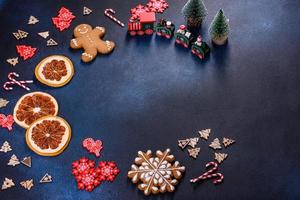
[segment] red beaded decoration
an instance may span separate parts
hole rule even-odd
[[[116,177],[120,171],[117,167],[115,163],[116,162],[109,161],[111,162],[106,162],[102,161],[101,163],[100,161],[98,168],[100,169],[99,173],[100,171],[100,178],[103,182],[104,180],[108,181],[113,181]]]

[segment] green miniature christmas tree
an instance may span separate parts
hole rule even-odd
[[[211,24],[209,29],[210,35],[214,43],[218,45],[223,45],[226,41],[228,39],[229,29],[229,21],[224,14],[224,12],[221,8],[215,16]]]
[[[207,10],[202,0],[188,0],[188,1],[184,6],[182,9],[182,12],[184,16],[188,26],[192,28],[197,28],[201,26],[203,20],[207,14]]]

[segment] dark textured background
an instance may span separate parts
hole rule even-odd
[[[33,72],[36,65],[42,58],[52,54],[64,54],[72,59],[76,72],[71,82],[63,88],[55,89],[44,86],[36,81],[31,87],[32,91],[45,91],[55,96],[60,105],[59,114],[71,124],[73,131],[73,137],[66,151],[57,157],[43,157],[36,155],[26,146],[24,138],[25,130],[16,125],[11,133],[0,128],[0,142],[9,141],[13,148],[12,152],[0,154],[0,183],[6,177],[13,179],[17,186],[0,192],[0,199],[6,200],[17,199],[129,199],[180,199],[300,199],[300,134],[299,129],[300,109],[299,104],[300,92],[300,58],[300,0],[205,1],[209,12],[201,31],[205,40],[210,41],[207,32],[210,22],[219,8],[223,8],[230,19],[231,32],[228,46],[212,48],[211,55],[207,60],[201,61],[194,57],[190,51],[174,46],[174,38],[170,41],[153,36],[148,38],[127,38],[125,28],[121,28],[103,15],[104,8],[111,8],[116,10],[118,18],[127,23],[130,8],[147,1],[96,0],[58,1],[51,0],[43,1],[18,0],[1,2],[0,21],[1,29],[0,40],[1,64],[0,83],[5,82],[8,72],[13,71],[19,72],[23,80],[33,78]],[[136,156],[138,150],[153,150],[170,148],[178,160],[187,168],[186,173],[175,193],[149,197],[145,197],[127,178],[127,172]],[[188,157],[187,149],[183,152],[177,147],[177,139],[197,136],[196,131],[204,128],[212,128],[213,132],[209,141],[216,137],[228,136],[237,140],[236,144],[223,151],[229,154],[228,159],[220,166],[220,170],[225,176],[225,182],[215,187],[210,181],[194,185],[189,184],[189,179],[202,173],[207,162],[213,160],[213,151],[207,147],[210,142],[200,141],[201,152],[197,160]],[[94,26],[101,25],[107,28],[106,39],[114,40],[118,46],[110,56],[98,56],[94,62],[87,64],[80,62],[81,51],[70,50],[69,45],[73,28],[79,23],[88,23]],[[104,183],[91,193],[77,190],[74,178],[71,175],[71,162],[83,156],[98,160],[115,160],[121,171],[114,183]],[[68,8],[77,16],[68,30],[60,32],[52,25],[51,17],[56,16],[61,5]],[[17,56],[15,48],[17,44],[31,45],[38,48],[37,55],[27,61],[22,61],[14,68],[5,62],[6,58]],[[96,159],[81,147],[81,142],[86,136],[101,139],[104,143],[101,159]],[[163,15],[166,19],[171,19],[177,26],[184,22],[180,10],[186,1],[169,1],[170,7]],[[0,89],[0,96],[10,100],[9,106],[0,110],[4,114],[11,113],[16,102],[26,91],[16,87],[11,93]],[[31,169],[21,165],[13,167],[5,165],[14,152],[20,159],[30,155],[34,161]],[[35,34],[46,30],[60,44],[56,47],[46,47],[46,40]],[[18,29],[25,30],[30,34],[26,39],[18,41],[10,34]],[[34,178],[35,186],[31,191],[27,191],[19,185],[19,181]],[[38,184],[39,179],[48,171],[55,180],[50,184]],[[35,25],[27,25],[27,20],[31,14],[41,21]],[[83,5],[94,10],[91,16],[82,16]]]

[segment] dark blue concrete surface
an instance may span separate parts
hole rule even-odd
[[[170,41],[158,38],[126,38],[126,29],[118,26],[103,15],[103,10],[110,7],[115,9],[119,18],[127,23],[130,8],[147,1],[94,0],[60,1],[49,0],[43,1],[17,0],[19,1],[1,1],[0,22],[1,27],[0,42],[1,61],[0,66],[0,83],[6,82],[7,73],[13,70],[19,73],[24,79],[33,78],[34,67],[42,58],[52,54],[63,54],[71,58],[75,66],[76,73],[71,82],[63,88],[55,89],[44,86],[36,81],[31,87],[33,91],[45,91],[55,96],[60,106],[59,115],[65,118],[72,126],[73,136],[70,144],[63,154],[53,158],[41,157],[35,154],[26,146],[24,138],[25,130],[15,125],[12,134],[0,128],[0,142],[9,141],[13,148],[12,152],[0,154],[0,183],[6,177],[12,178],[18,186],[0,193],[0,200],[25,199],[99,199],[103,200],[162,199],[166,200],[228,199],[300,199],[300,121],[300,58],[300,4],[299,0],[205,1],[209,14],[203,25],[201,32],[205,40],[209,41],[208,32],[209,23],[219,8],[223,8],[230,21],[231,30],[229,42],[227,46],[212,49],[210,57],[204,61],[197,60],[190,52],[174,45],[174,39]],[[187,169],[182,182],[178,185],[175,193],[146,198],[127,178],[127,172],[135,157],[138,150],[157,149],[163,150],[168,147]],[[105,183],[90,193],[77,190],[74,178],[71,175],[71,162],[83,156],[91,158],[81,146],[81,141],[87,137],[100,138],[104,143],[104,148],[101,158],[96,160],[116,160],[121,172],[114,183]],[[213,159],[213,151],[207,148],[209,143],[200,140],[201,152],[197,160],[193,160],[177,147],[177,139],[196,136],[196,131],[203,128],[213,128],[211,138],[227,136],[236,139],[236,144],[225,150],[230,155],[220,168],[226,179],[223,184],[215,186],[209,181],[196,185],[190,185],[189,179],[203,172],[205,163]],[[118,46],[110,56],[98,56],[94,62],[87,64],[80,62],[80,51],[69,50],[69,45],[73,28],[79,23],[88,23],[94,26],[101,25],[107,28],[107,39],[114,40]],[[51,19],[62,5],[68,8],[77,16],[70,28],[60,33],[52,24]],[[17,56],[15,47],[18,43],[38,47],[38,55],[27,61],[22,61],[14,68],[5,62],[6,58]],[[171,19],[178,27],[183,21],[180,10],[186,1],[170,1],[170,7],[163,15],[166,19]],[[0,89],[0,96],[10,100],[9,105],[0,112],[7,114],[11,113],[16,102],[27,91],[17,88],[10,92]],[[32,169],[21,165],[12,167],[5,165],[13,153],[20,157],[31,156],[33,160]],[[35,34],[46,30],[60,45],[56,47],[46,47],[45,40]],[[28,31],[30,35],[25,39],[17,42],[11,33],[17,29]],[[27,191],[20,186],[18,182],[34,177],[35,185],[31,191]],[[46,172],[50,173],[55,181],[51,184],[39,185],[38,180]],[[32,26],[26,25],[30,15],[37,17],[41,22]],[[93,9],[93,14],[89,16],[82,16],[83,5]]]

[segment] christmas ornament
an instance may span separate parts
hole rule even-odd
[[[34,56],[36,52],[37,48],[34,48],[30,46],[22,45],[18,45],[16,46],[17,50],[17,51],[21,57],[25,60],[26,60]]]
[[[100,173],[99,171],[100,176],[99,177],[101,181],[110,181],[112,182],[116,177],[120,171],[117,167],[115,163],[111,161],[110,162],[106,162],[102,161],[99,164],[98,169],[100,169]]]
[[[2,185],[2,190],[8,189],[9,188],[15,186],[15,185],[12,179],[5,178],[5,179]]]
[[[195,158],[196,159],[200,151],[200,148],[195,148],[191,149],[188,149],[189,155],[191,157]]]
[[[54,39],[50,38],[51,39],[47,40],[47,46],[57,46],[58,44]]]
[[[140,15],[143,13],[147,12],[147,8],[144,6],[140,4],[138,4],[138,5],[130,10],[131,16],[130,20],[132,20],[132,21],[140,19]]]
[[[12,151],[12,149],[10,145],[6,140],[1,147],[0,149],[0,153],[1,152],[8,153],[6,152]]]
[[[19,160],[15,154],[13,154],[10,159],[7,165],[13,166],[13,167],[19,164],[20,164]]]
[[[22,161],[20,162],[23,164],[27,166],[27,167],[31,167],[31,157],[30,156],[28,157],[24,157]]]
[[[42,180],[41,178],[40,183],[48,183],[52,182],[52,176],[47,173],[42,177]]]
[[[217,172],[218,168],[218,164],[214,162],[210,162],[206,164],[206,168],[210,168],[208,167],[213,166],[213,168],[204,173],[200,176],[196,178],[190,180],[191,183],[195,183],[199,181],[208,179],[216,177],[218,177],[218,179],[214,180],[213,183],[216,184],[220,183],[222,182],[224,178],[223,174],[219,173],[214,173]]]
[[[6,128],[10,131],[12,130],[12,126],[14,122],[13,116],[11,115],[9,115],[5,116],[4,114],[0,114],[0,124],[2,128]]]
[[[211,130],[212,129],[205,129],[197,132],[201,135],[199,136],[205,140],[208,140]]]
[[[113,16],[115,13],[115,11],[113,9],[109,8],[110,9],[105,9],[104,14],[115,22],[122,27],[124,27],[124,23],[119,20],[115,17]]]
[[[26,189],[29,190],[34,186],[33,181],[33,179],[29,179],[31,180],[28,180],[20,182],[20,185]]]
[[[228,154],[224,153],[215,153],[215,160],[219,161],[217,162],[220,163],[222,162],[227,158]]]
[[[203,1],[201,0],[188,0],[187,2],[182,9],[182,12],[187,22],[188,27],[193,28],[199,28],[201,25],[203,20],[206,16],[207,14],[207,10]]]
[[[148,11],[159,13],[163,13],[168,7],[169,6],[166,0],[150,0],[147,4],[146,6]]]
[[[10,72],[8,75],[8,77],[9,81],[5,82],[3,86],[4,89],[8,91],[11,90],[13,90],[13,86],[12,88],[11,85],[17,85],[28,91],[30,91],[30,88],[26,86],[26,83],[33,83],[33,80],[18,81],[14,78],[18,78],[19,76],[20,75],[15,72]]]
[[[0,108],[5,107],[6,107],[6,105],[10,102],[2,98],[0,98]]]
[[[92,10],[84,6],[83,9],[83,15],[90,15],[92,12]]]
[[[29,22],[27,23],[32,25],[38,23],[39,21],[36,17],[32,16],[31,15],[28,21]]]
[[[102,150],[103,146],[102,146],[103,144],[101,140],[98,140],[94,141],[94,139],[90,138],[86,138],[83,142],[82,144],[84,148],[86,148],[89,152],[90,153],[96,154],[94,155],[97,157],[101,156],[100,155],[100,151]]]
[[[220,142],[218,138],[215,138],[211,144],[208,146],[210,147],[214,149],[214,150],[219,149],[221,149],[222,148]]]
[[[128,176],[134,184],[139,183],[138,188],[143,191],[145,195],[155,194],[167,192],[171,192],[175,191],[175,186],[178,182],[178,180],[182,177],[182,173],[185,171],[185,167],[180,165],[178,161],[175,161],[174,155],[170,154],[170,149],[167,149],[163,152],[157,149],[156,153],[156,157],[152,157],[152,153],[149,149],[147,152],[138,151],[138,157],[136,157],[134,163],[136,163],[131,166],[131,170],[128,172]]]
[[[196,144],[197,145],[199,138],[197,137],[195,138],[191,138],[182,140],[178,140],[178,146],[182,149],[183,149],[188,145],[194,148],[195,148]]]
[[[78,161],[74,161],[72,164],[72,173],[74,176],[77,182],[77,185],[78,189],[83,190],[89,191],[90,192],[96,187],[100,185],[101,181],[99,177],[99,174],[100,170],[96,170],[95,167],[95,162],[86,158],[82,158]]]
[[[48,37],[49,37],[49,31],[44,31],[46,32],[40,32],[37,34],[45,39]]]
[[[6,60],[7,62],[13,66],[16,66],[18,63],[18,57],[14,57],[16,58],[11,58]]]
[[[226,148],[227,147],[233,144],[234,142],[235,144],[235,140],[229,138],[225,138],[224,136],[223,140],[223,144]]]
[[[209,32],[213,42],[218,45],[222,45],[225,44],[228,38],[229,32],[229,20],[224,14],[224,12],[221,8],[216,15],[211,23],[209,28]]]
[[[14,37],[18,40],[21,39],[26,38],[28,35],[28,33],[24,31],[20,30],[16,31],[18,32],[13,32]]]

